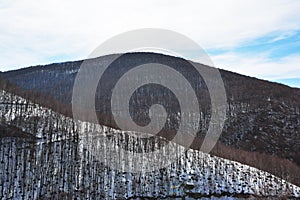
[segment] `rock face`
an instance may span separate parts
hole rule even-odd
[[[175,143],[172,147],[177,159],[164,168],[149,172],[141,169],[139,173],[133,173],[128,170],[124,172],[116,169],[114,165],[122,165],[123,160],[129,160],[122,154],[118,155],[111,152],[120,152],[120,148],[125,147],[127,151],[136,153],[136,146],[131,143],[140,144],[138,139],[132,137],[130,143],[123,143],[128,133],[103,126],[74,120],[33,103],[20,97],[1,91],[0,96],[1,102],[6,103],[1,109],[1,123],[10,126],[14,126],[40,139],[24,138],[0,138],[0,199],[51,199],[72,199],[76,198],[83,199],[95,199],[156,198],[165,198],[186,197],[195,198],[215,196],[229,196],[246,197],[250,195],[273,197],[300,197],[300,188],[273,175],[255,168],[225,159],[216,157],[194,150],[187,150]],[[84,140],[86,133],[95,132],[102,133],[103,137],[98,144],[93,143],[92,148],[88,147]],[[150,144],[145,144],[142,153],[147,153],[154,147]],[[131,165],[140,164],[134,159],[129,159]],[[105,146],[109,142],[113,145]],[[106,156],[99,157],[99,153]]]

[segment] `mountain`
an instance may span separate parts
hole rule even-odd
[[[300,89],[245,76],[223,70],[219,70],[225,86],[228,104],[227,117],[223,131],[220,140],[223,144],[239,149],[251,152],[258,152],[270,155],[275,155],[289,160],[300,165]],[[1,76],[22,89],[33,92],[37,92],[41,95],[45,95],[60,103],[64,104],[64,114],[71,116],[70,104],[71,104],[73,86],[75,78],[83,61],[76,61],[72,62],[58,63],[42,66],[36,66],[2,73]],[[129,53],[121,56],[118,60],[113,63],[107,76],[103,80],[109,87],[113,86],[119,77],[133,66],[151,62],[156,63],[165,64],[173,67],[184,75],[189,76],[190,82],[201,97],[200,101],[201,118],[199,136],[204,136],[208,128],[208,123],[211,116],[211,110],[209,93],[205,84],[202,78],[193,74],[189,65],[184,59],[153,53]],[[113,127],[118,128],[112,119],[111,112],[107,109],[110,95],[100,96],[96,96],[96,102],[98,114],[101,123]],[[98,63],[106,63],[110,55],[94,59]],[[142,124],[147,122],[147,117],[143,117],[137,116],[138,122]],[[155,92],[164,95],[170,95],[166,91],[156,88]],[[37,102],[43,105],[52,103],[45,103],[43,99]],[[194,63],[201,67],[208,67],[200,64]],[[196,143],[193,148],[198,148],[199,144]],[[170,109],[175,108],[176,101]],[[137,102],[137,107],[145,101],[141,103]],[[55,111],[62,112],[61,108]],[[104,94],[108,93],[111,91],[105,91]]]
[[[153,198],[165,199],[184,198],[194,199],[205,198],[228,198],[232,199],[251,198],[300,198],[300,187],[292,184],[267,172],[237,162],[203,153],[197,150],[186,149],[175,143],[165,150],[173,152],[177,160],[163,168],[148,172],[142,170],[138,173],[119,171],[116,166],[120,167],[136,165],[143,166],[137,159],[129,158],[125,155],[112,153],[119,151],[120,144],[125,145],[127,150],[135,157],[135,147],[132,143],[139,143],[139,139],[135,137],[129,132],[118,130],[97,124],[75,120],[55,112],[31,101],[5,91],[0,91],[0,99],[4,107],[0,110],[2,124],[15,127],[32,136],[32,138],[8,137],[0,139],[0,199],[84,199],[88,198],[115,199],[130,199]],[[100,135],[92,135],[94,143],[90,149],[84,141],[89,132]],[[147,153],[152,146],[149,142],[142,153]],[[131,143],[124,143],[124,139],[129,135]],[[95,141],[95,136],[102,138]]]

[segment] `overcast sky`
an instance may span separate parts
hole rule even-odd
[[[141,28],[160,28],[169,29],[184,34],[198,43],[209,55],[217,67],[247,75],[288,84],[292,86],[300,87],[300,1],[279,0],[219,1],[208,0],[204,1],[150,0],[91,1],[61,0],[0,0],[0,70],[5,71],[28,66],[86,58],[99,44],[113,36],[129,30]]]

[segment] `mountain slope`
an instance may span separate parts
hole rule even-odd
[[[19,139],[5,138],[0,140],[0,157],[1,161],[0,166],[0,197],[17,199],[22,198],[30,199],[35,198],[53,198],[57,199],[94,198],[114,199],[119,198],[164,198],[187,197],[193,198],[208,197],[267,197],[271,198],[300,197],[300,187],[292,184],[271,174],[243,164],[214,156],[195,150],[186,150],[182,147],[175,144],[171,147],[178,156],[176,161],[165,168],[151,172],[127,173],[116,171],[112,166],[122,164],[122,160],[127,160],[127,157],[119,157],[110,153],[119,149],[118,145],[124,141],[124,136],[128,133],[103,126],[75,120],[64,116],[18,96],[2,91],[0,91],[0,102],[7,103],[5,108],[0,110],[2,118],[1,124],[12,125],[40,139],[34,142],[28,142]],[[88,132],[99,132],[103,137],[93,150],[86,147],[80,136],[85,136]],[[135,147],[125,142],[129,151],[134,152]],[[112,141],[114,145],[108,148],[104,145]],[[98,154],[109,155],[99,160]],[[136,164],[134,159],[130,159],[131,164]],[[152,148],[150,143],[145,148]]]
[[[286,86],[257,79],[222,70],[220,70],[225,86],[229,108],[227,112],[227,119],[220,140],[223,144],[243,150],[264,153],[277,156],[288,159],[300,165],[300,89],[292,88]],[[42,66],[33,67],[2,73],[2,76],[23,89],[37,91],[43,94],[47,94],[65,104],[71,104],[72,90],[75,78],[82,61],[76,61],[74,62],[59,63]],[[126,69],[131,65],[135,65],[152,62],[166,64],[180,70],[184,74],[190,73],[187,63],[182,59],[164,55],[151,53],[133,53],[124,55],[113,65],[115,65],[109,76],[104,80],[109,84],[113,84],[118,74]],[[201,129],[197,135],[204,136],[207,130],[210,117],[210,100],[205,83],[202,79],[193,75],[190,79],[193,84],[197,85],[195,90],[203,97],[200,99],[201,121]],[[111,113],[105,107],[97,107],[99,114],[101,123],[113,127],[117,128],[112,119]],[[97,63],[106,63],[108,56],[106,56],[95,59]],[[108,99],[96,99],[99,105]],[[147,120],[139,116],[141,123]],[[200,145],[195,143],[193,148],[197,149]],[[198,64],[201,68],[205,66]],[[69,117],[71,113],[69,109]],[[164,91],[159,91],[163,94]]]

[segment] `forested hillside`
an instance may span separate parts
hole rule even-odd
[[[300,196],[300,187],[288,182],[269,173],[243,164],[207,154],[194,150],[187,150],[174,142],[166,151],[173,151],[176,156],[176,161],[162,169],[146,172],[135,173],[119,171],[112,166],[124,166],[124,160],[130,161],[129,165],[134,164],[144,165],[133,158],[128,160],[124,155],[113,154],[121,145],[134,154],[136,147],[130,143],[123,143],[125,138],[132,133],[117,130],[105,126],[74,120],[13,94],[1,90],[0,95],[1,102],[7,103],[1,111],[1,123],[17,128],[32,137],[8,137],[0,138],[0,199],[58,199],[91,198],[116,199],[130,198],[134,199],[143,198],[183,198],[187,197],[196,199],[201,197],[260,198],[296,198]],[[83,143],[84,138],[89,132],[98,133],[101,139],[96,141],[92,149],[88,148],[87,143]],[[151,143],[147,143],[143,152],[147,153],[152,147]],[[132,137],[132,142],[140,144],[138,138]]]
[[[257,79],[222,70],[220,70],[225,86],[228,104],[227,119],[220,140],[223,144],[228,145],[243,150],[254,152],[258,152],[285,158],[300,165],[300,95],[300,89],[295,88],[291,88],[287,86]],[[70,106],[74,81],[82,61],[71,62],[59,63],[42,66],[38,66],[2,73],[2,77],[21,88],[34,93],[34,97],[42,105],[57,107],[56,111],[72,116]],[[195,74],[191,76],[190,73],[192,69],[189,63],[182,59],[164,55],[151,53],[134,53],[123,55],[111,65],[109,73],[101,81],[107,85],[104,89],[99,86],[100,92],[108,95],[96,96],[96,108],[100,122],[106,125],[117,128],[112,117],[109,107],[110,89],[121,75],[129,69],[135,66],[145,63],[159,63],[171,66],[188,77],[196,92],[201,96],[200,103],[201,116],[200,129],[198,133],[200,137],[206,133],[211,114],[209,93],[203,79]],[[169,95],[168,91],[161,88],[150,88],[151,95],[158,94],[165,96]],[[104,56],[93,60],[96,64],[106,63],[108,56]],[[147,120],[147,116],[142,117],[137,114],[141,112],[136,111],[138,122],[143,124]],[[170,110],[176,110],[176,100],[169,104]],[[139,101],[134,102],[137,108],[148,100]],[[39,95],[45,95],[49,98],[39,98]],[[199,144],[195,143],[193,148],[198,148]],[[169,125],[169,130],[177,126]],[[139,97],[143,97],[143,91],[142,90]],[[150,96],[147,92],[144,96]],[[64,106],[57,106],[60,104],[64,104]],[[198,64],[202,67],[207,67],[202,65]]]

